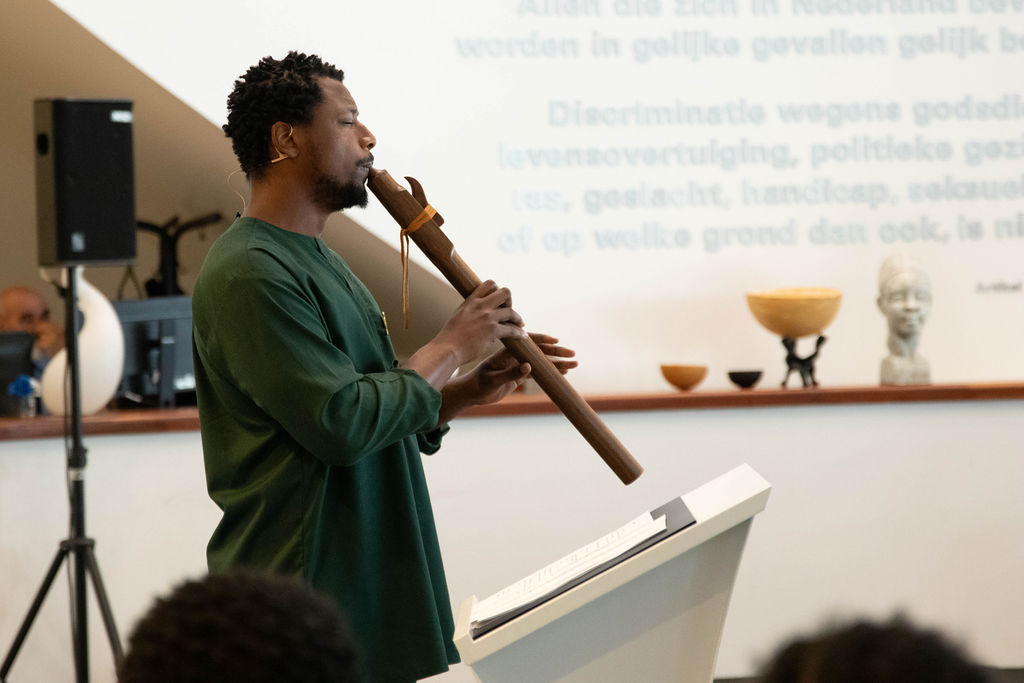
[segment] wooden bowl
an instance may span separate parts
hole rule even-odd
[[[770,331],[783,337],[797,338],[809,335],[818,334],[831,323],[838,311],[842,294],[838,290],[827,288],[787,288],[747,293],[747,303],[754,316],[761,325]]]
[[[666,380],[681,390],[686,391],[691,389],[698,385],[704,378],[707,372],[707,366],[699,365],[684,365],[662,364],[661,371]]]

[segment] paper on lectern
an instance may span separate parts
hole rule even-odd
[[[475,604],[471,613],[471,622],[475,627],[514,611],[553,592],[595,568],[666,530],[666,518],[664,514],[655,517],[649,512],[645,512],[622,527],[571,553],[516,583],[511,585]]]

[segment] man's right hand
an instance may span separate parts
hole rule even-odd
[[[488,280],[480,284],[457,309],[436,337],[410,357],[404,367],[414,370],[436,388],[441,389],[458,367],[480,358],[494,342],[508,337],[525,335],[522,318],[511,308],[511,296],[508,288],[500,288],[492,281]]]
[[[488,280],[480,284],[464,301],[456,310],[436,338],[443,343],[451,344],[459,357],[458,366],[480,358],[494,342],[507,337],[524,335],[522,318],[511,308],[511,294],[507,288],[500,288],[492,281]]]

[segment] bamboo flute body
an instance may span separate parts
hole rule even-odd
[[[576,391],[531,338],[525,336],[502,340],[504,345],[517,360],[531,364],[533,378],[624,484],[632,483],[644,470],[600,419],[596,413]],[[408,235],[460,294],[466,298],[482,281],[456,252],[453,244],[439,227],[444,220],[435,215]],[[368,187],[403,229],[420,216],[427,204],[419,183],[412,178],[407,178],[413,190],[412,194],[399,184],[385,170],[371,169],[368,183]]]

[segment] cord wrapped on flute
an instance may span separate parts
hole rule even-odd
[[[440,228],[444,220],[427,202],[422,187],[414,178],[406,177],[412,189],[411,193],[395,181],[385,170],[370,169],[368,187],[402,228],[403,260],[407,259],[404,242],[411,239],[463,297],[468,296],[482,281],[458,255],[451,241]],[[596,413],[576,391],[531,338],[524,336],[504,339],[502,343],[519,362],[531,364],[533,378],[624,484],[631,484],[644,470],[600,419]],[[407,315],[407,267],[403,264],[403,308]]]

